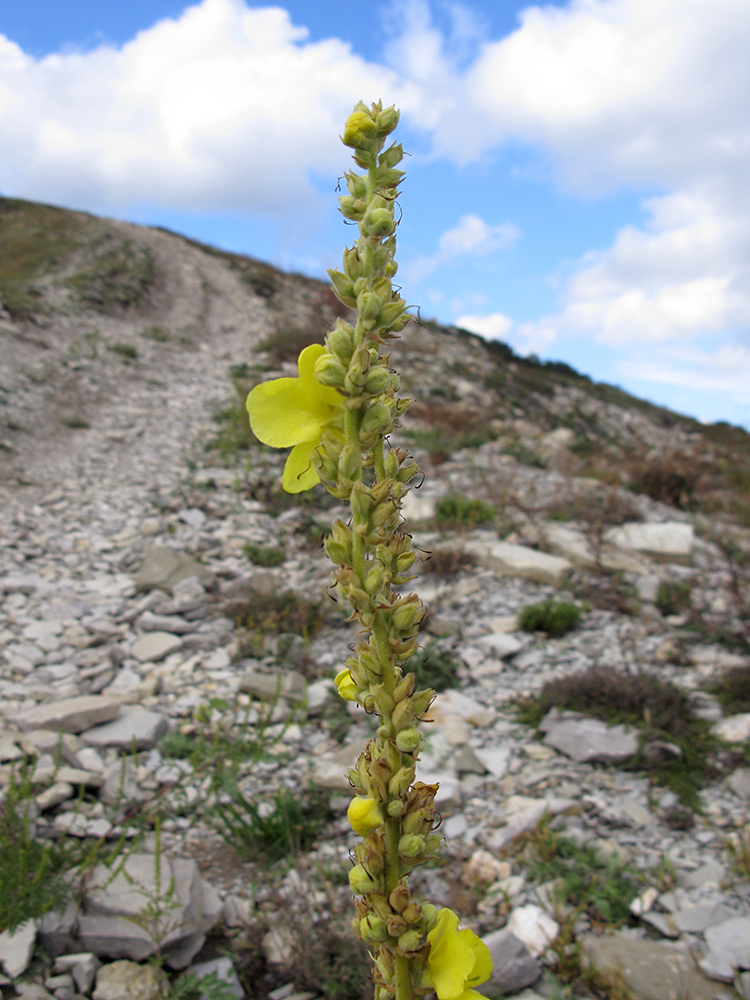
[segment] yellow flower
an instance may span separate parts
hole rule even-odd
[[[368,134],[376,129],[376,124],[370,115],[362,111],[355,110],[348,118],[345,124],[343,139],[344,144],[353,147],[359,147],[367,144],[368,140]]]
[[[355,796],[348,807],[347,815],[352,828],[359,836],[368,837],[383,821],[383,815],[377,802],[372,798],[360,796]]]
[[[472,988],[485,982],[491,976],[493,965],[488,948],[470,929],[458,930],[458,916],[449,908],[443,908],[439,911],[437,924],[427,935],[430,948],[428,959],[428,968],[430,979],[439,1000],[483,1000],[482,995]]]
[[[335,680],[339,695],[345,700],[356,700],[358,689],[349,668],[344,668],[336,675]]]
[[[344,398],[334,389],[320,384],[314,376],[315,362],[327,352],[321,344],[313,344],[303,350],[298,357],[299,377],[275,379],[255,386],[248,396],[246,404],[253,432],[260,441],[273,447],[283,448],[293,446],[285,466],[282,483],[284,491],[296,493],[312,488],[321,480],[312,462],[313,453],[320,444],[323,429],[340,413]]]

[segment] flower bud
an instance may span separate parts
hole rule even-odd
[[[399,298],[387,304],[382,308],[378,317],[379,323],[384,327],[390,327],[401,317],[406,307],[405,300]],[[345,304],[349,304],[348,300]]]
[[[371,133],[375,131],[377,126],[370,114],[362,110],[354,110],[346,120],[342,140],[345,145],[358,149],[369,144],[372,138]]]
[[[412,566],[416,558],[416,553],[409,551],[411,552],[406,552],[399,555],[396,561],[396,568],[399,574],[408,571]]]
[[[344,217],[357,222],[363,220],[366,210],[366,204],[363,200],[353,198],[347,194],[339,198],[339,208]]]
[[[345,273],[354,281],[364,276],[364,264],[360,257],[357,246],[345,249],[343,256],[343,268]]]
[[[365,895],[374,891],[379,887],[379,882],[369,874],[363,865],[357,863],[349,872],[349,882],[352,893],[356,895]]]
[[[393,144],[382,152],[379,157],[378,162],[379,167],[392,168],[396,166],[403,158],[403,148],[401,144]]]
[[[390,914],[386,919],[386,923],[389,935],[392,937],[398,937],[406,931],[407,927],[406,921],[399,914]]]
[[[399,731],[408,728],[413,723],[413,714],[411,708],[411,698],[403,698],[399,700],[393,713],[392,720],[394,727]],[[395,699],[395,691],[394,693],[394,701]]]
[[[414,929],[408,929],[398,937],[398,946],[401,951],[406,952],[418,951],[423,943],[423,935],[418,931]]]
[[[396,476],[401,483],[408,483],[413,477],[419,473],[419,466],[415,463],[411,463],[402,467],[401,468]],[[403,406],[400,411],[403,412]]]
[[[385,456],[384,462],[385,472],[388,478],[393,479],[397,477],[399,472],[399,464],[398,459],[393,451],[389,450]]]
[[[384,365],[378,365],[370,369],[367,374],[364,387],[367,394],[374,396],[383,393],[391,382],[391,376],[387,369]],[[392,419],[389,411],[388,418]]]
[[[375,403],[369,407],[363,419],[360,429],[361,435],[365,437],[371,435],[378,435],[386,433],[391,429],[393,422],[393,418],[390,409],[382,403]],[[369,384],[369,374],[368,377],[366,385]]]
[[[350,195],[357,199],[364,199],[367,194],[367,186],[365,178],[353,171],[346,171],[345,175],[347,187]],[[389,166],[395,166],[395,164],[389,164]]]
[[[324,386],[330,386],[336,388],[340,388],[344,383],[346,370],[340,361],[333,354],[325,353],[319,357],[315,364],[314,371],[317,381]]]
[[[392,620],[395,629],[399,632],[406,632],[421,621],[423,617],[423,609],[417,598],[414,597],[401,600],[393,612]]]
[[[360,315],[364,319],[376,319],[382,307],[382,302],[379,296],[375,293],[371,291],[364,291],[357,297],[356,306]]]
[[[383,567],[379,564],[375,564],[369,571],[365,579],[364,588],[370,595],[374,595],[381,587],[384,577]]]
[[[419,718],[428,710],[435,697],[435,691],[432,689],[426,689],[416,693],[412,698],[412,710],[415,716]]]
[[[361,220],[361,225],[363,233],[368,236],[382,238],[390,235],[395,230],[395,221],[392,212],[386,208],[375,208],[368,211]]]
[[[389,817],[396,818],[403,814],[404,805],[401,799],[393,799],[387,804],[386,811]]]
[[[387,939],[388,933],[386,921],[381,917],[371,914],[361,919],[359,926],[360,934],[363,940],[368,943],[379,943]]]
[[[358,687],[352,676],[351,671],[347,668],[343,668],[336,676],[334,680],[341,698],[350,701],[355,701],[358,693]]]
[[[348,807],[347,814],[350,823],[355,833],[362,837],[368,837],[383,821],[383,816],[380,807],[374,799],[368,797],[356,796],[352,800]]]
[[[406,834],[402,835],[399,841],[399,852],[403,857],[411,859],[418,857],[423,853],[425,846],[425,838],[418,834]]]
[[[394,701],[399,702],[410,697],[413,693],[416,685],[414,673],[407,673],[398,683],[394,691]]]
[[[400,766],[393,775],[388,784],[388,790],[391,795],[396,796],[400,796],[404,794],[409,787],[414,777],[414,767]]]
[[[352,444],[346,444],[342,450],[338,463],[338,470],[341,476],[347,479],[353,480],[359,477],[361,466],[361,455],[358,449]]]
[[[422,908],[416,901],[412,900],[406,908],[402,911],[402,915],[408,924],[416,924],[421,918],[422,912]]]
[[[421,918],[424,923],[425,932],[431,930],[438,924],[439,909],[435,905],[428,902],[426,902],[421,905],[422,913]]]
[[[333,286],[333,289],[338,299],[344,304],[352,308],[356,307],[356,297],[354,291],[354,286],[351,278],[347,275],[335,269],[328,269],[328,274]]]
[[[378,132],[381,136],[389,135],[397,126],[399,121],[400,113],[393,105],[379,112],[375,120],[375,124]]]
[[[395,741],[399,750],[404,753],[412,753],[418,749],[422,741],[422,737],[419,731],[416,727],[410,727],[397,733]]]
[[[431,854],[439,850],[443,843],[443,837],[438,834],[431,834],[426,838],[425,847],[426,853]]]

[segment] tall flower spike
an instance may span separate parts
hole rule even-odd
[[[407,882],[412,868],[429,860],[440,845],[433,802],[439,786],[416,781],[416,764],[423,739],[418,727],[434,696],[434,690],[419,690],[407,664],[419,645],[418,629],[426,613],[417,596],[399,592],[415,559],[410,536],[402,531],[401,501],[418,469],[405,450],[391,448],[388,438],[410,401],[397,397],[399,380],[380,348],[396,338],[410,320],[404,301],[394,286],[398,187],[404,175],[397,167],[404,155],[400,144],[384,145],[398,122],[398,110],[359,102],[345,124],[343,139],[363,173],[346,172],[347,193],[338,198],[341,213],[358,227],[358,240],[343,255],[342,270],[329,271],[335,293],[345,307],[356,310],[356,320],[339,319],[321,345],[309,346],[299,357],[299,378],[278,379],[254,388],[247,399],[252,427],[259,439],[275,447],[294,446],[284,471],[283,487],[292,493],[312,487],[320,478],[331,495],[349,504],[350,520],[337,520],[323,545],[334,566],[331,587],[348,606],[361,631],[353,656],[348,657],[334,679],[340,696],[378,715],[380,725],[347,775],[356,793],[346,813],[353,830],[361,839],[355,846],[349,885],[358,897],[353,931],[373,948],[375,1000],[418,1000],[435,989],[440,1000],[479,1000],[473,987],[486,981],[492,967],[488,951],[470,930],[459,930],[457,915],[414,898]]]
[[[320,445],[323,430],[340,417],[344,399],[335,389],[321,385],[314,373],[316,362],[327,353],[323,345],[313,344],[303,350],[298,357],[299,377],[275,379],[255,386],[248,396],[247,405],[252,431],[260,441],[273,447],[283,448],[293,446],[285,466],[282,483],[284,490],[291,493],[301,492],[315,486],[321,480],[313,464],[313,454]]]

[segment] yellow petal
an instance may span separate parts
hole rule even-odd
[[[285,491],[291,493],[297,493],[313,488],[320,480],[312,461],[312,455],[319,442],[317,438],[312,441],[307,441],[297,444],[292,450],[286,461],[282,481],[282,486]]]
[[[355,796],[350,803],[347,812],[348,819],[355,833],[363,837],[369,836],[383,821],[383,815],[377,802],[369,797]]]
[[[464,992],[467,981],[473,970],[475,962],[474,952],[468,941],[457,930],[458,916],[448,908],[442,908],[438,916],[438,924],[428,935],[430,950],[428,961],[431,978],[439,1000],[459,1000]]]
[[[322,344],[314,344],[304,349],[297,360],[300,377],[275,379],[258,385],[249,393],[246,404],[253,432],[259,440],[273,447],[287,447],[319,439],[323,426],[334,417],[343,404],[343,398],[332,388],[320,385],[314,377],[314,362],[326,351]]]
[[[471,930],[466,929],[459,932],[459,936],[464,938],[472,950],[474,957],[474,967],[467,980],[467,986],[475,986],[486,982],[492,974],[493,968],[493,962],[489,950],[482,940]]]

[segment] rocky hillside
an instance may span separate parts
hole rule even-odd
[[[296,355],[331,323],[339,305],[324,284],[166,232],[0,198],[0,960],[9,979],[0,989],[44,998],[162,997],[168,975],[176,997],[179,970],[218,971],[236,995],[266,1000],[366,998],[366,958],[348,936],[346,769],[371,727],[335,699],[331,679],[353,636],[338,607],[324,595],[329,572],[319,541],[337,511],[321,489],[293,498],[279,490],[284,456],[254,441],[244,414],[243,396],[258,379],[293,372]],[[403,511],[422,553],[415,587],[431,611],[416,669],[439,691],[420,775],[440,781],[446,862],[420,875],[430,899],[457,907],[493,950],[496,970],[486,995],[637,998],[750,996],[750,435],[726,424],[704,426],[587,379],[563,364],[540,364],[460,330],[414,322],[393,351],[407,393],[416,399],[398,432],[426,473]],[[45,875],[30,882],[17,866],[21,850]],[[134,838],[126,875],[114,875],[127,839]],[[155,852],[171,874],[155,876]]]

